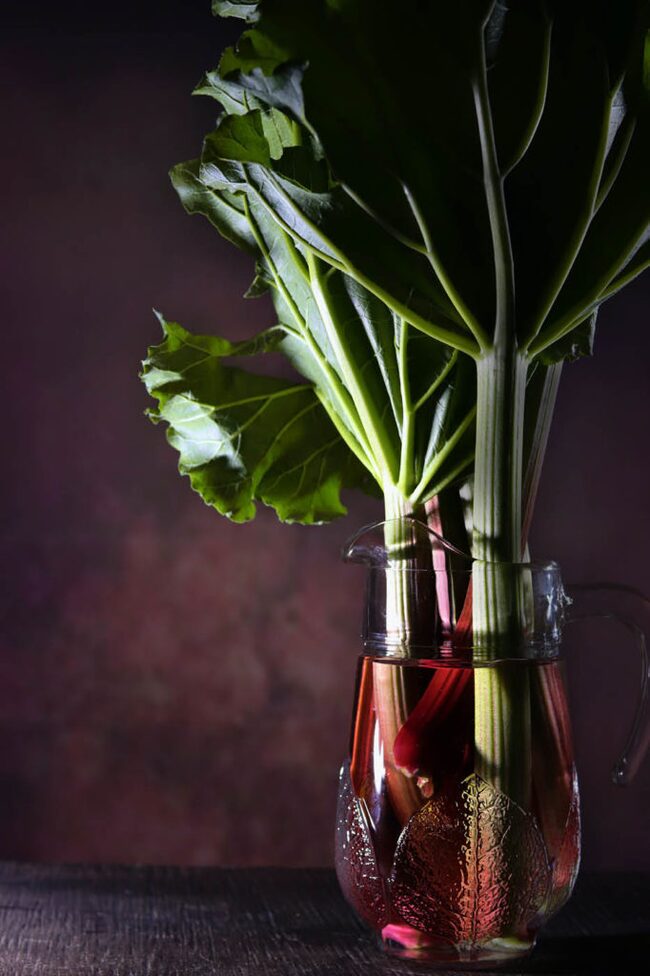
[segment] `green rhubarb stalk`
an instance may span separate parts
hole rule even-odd
[[[386,781],[394,812],[402,825],[421,807],[421,795],[411,774],[397,765],[392,752],[393,746],[400,730],[409,717],[410,707],[401,663],[412,656],[414,635],[422,625],[418,617],[417,591],[413,587],[413,571],[422,555],[421,541],[418,537],[418,528],[413,519],[422,519],[425,511],[418,507],[414,508],[395,486],[387,485],[384,490],[385,515],[384,536],[386,552],[385,578],[386,592],[386,647],[382,649],[385,657],[395,661],[394,665],[382,664],[374,668],[373,681],[377,718],[385,751]]]
[[[523,420],[527,369],[526,360],[516,354],[511,356],[490,355],[478,362],[478,396],[477,448],[475,464],[473,521],[474,542],[473,625],[475,654],[475,737],[476,773],[525,807],[528,799],[530,768],[530,720],[528,678],[525,669],[513,664],[497,664],[501,660],[515,656],[520,651],[523,620],[523,582],[516,564],[521,560],[521,505]]]
[[[426,515],[423,506],[414,506],[395,489],[387,488],[383,499],[386,517],[384,536],[387,556],[386,569],[386,630],[390,641],[389,656],[407,658],[412,656],[413,646],[422,636],[430,622],[418,619],[417,591],[414,585],[414,570],[432,570],[431,553],[425,549],[421,535],[422,529],[419,523],[425,522]]]
[[[474,571],[474,602],[475,664],[475,726],[476,770],[480,775],[525,806],[529,799],[531,745],[530,738],[531,706],[535,697],[544,693],[544,677],[517,665],[495,666],[494,661],[517,656],[522,650],[527,602],[530,598],[530,582],[517,564],[528,556],[526,542],[562,368],[561,363],[538,367],[535,376],[531,378],[525,356],[515,357],[509,372],[490,358],[479,363],[479,416],[475,473],[474,542],[477,561]]]

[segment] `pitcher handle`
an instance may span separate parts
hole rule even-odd
[[[638,700],[631,729],[625,742],[623,751],[612,770],[612,781],[619,786],[628,785],[636,774],[650,745],[650,661],[648,653],[648,635],[650,631],[650,601],[640,592],[624,585],[609,583],[575,584],[569,587],[565,619],[567,623],[583,619],[607,618],[617,621],[632,633],[640,655],[641,677]]]

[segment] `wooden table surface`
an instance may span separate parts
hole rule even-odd
[[[426,968],[385,959],[343,901],[331,870],[258,869],[246,870],[141,867],[45,866],[0,864],[0,976],[232,976],[423,976]],[[581,876],[572,901],[549,925],[534,954],[510,973],[632,976],[650,971],[650,876],[619,875]]]

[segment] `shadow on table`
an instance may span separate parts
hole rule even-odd
[[[563,974],[597,976],[621,976],[630,972],[636,963],[646,971],[650,957],[650,932],[596,936],[582,935],[562,937],[549,937],[542,940],[533,955],[526,962],[524,970],[526,974],[543,974],[547,976],[559,976]]]

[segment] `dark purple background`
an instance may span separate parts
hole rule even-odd
[[[207,0],[186,4],[143,4],[87,14],[88,5],[18,5],[2,42],[3,142],[2,155],[3,493],[0,658],[0,857],[239,864],[328,864],[338,766],[346,745],[362,587],[358,571],[339,567],[336,550],[346,535],[377,512],[375,503],[352,497],[350,519],[324,528],[281,527],[268,510],[249,526],[235,527],[208,510],[177,475],[175,455],[143,415],[148,401],[136,375],[147,344],[159,340],[152,304],[191,327],[244,337],[273,319],[267,303],[240,300],[252,274],[248,261],[201,221],[185,216],[165,176],[170,164],[194,155],[217,110],[209,101],[189,98],[190,89],[237,28],[212,21]],[[602,311],[595,358],[566,369],[537,511],[533,551],[559,559],[569,580],[616,579],[650,591],[648,457],[650,341],[647,282],[637,282]],[[650,803],[650,764],[628,791],[610,785],[608,770],[629,721],[638,669],[628,638],[609,623],[582,625],[568,642],[573,711],[584,800],[585,861],[596,867],[650,866],[647,826]]]

